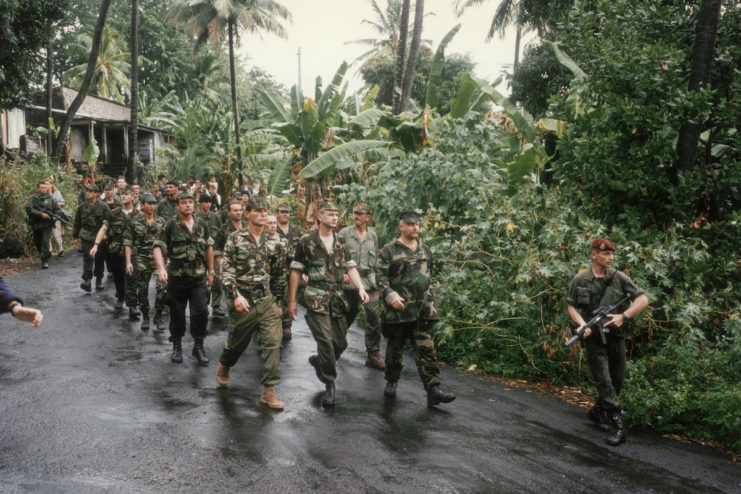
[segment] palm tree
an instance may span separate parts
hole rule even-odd
[[[485,40],[488,42],[498,33],[502,39],[504,37],[505,29],[512,24],[516,25],[515,52],[514,63],[513,68],[516,69],[519,63],[519,55],[523,24],[521,21],[521,0],[500,0],[498,4],[488,32]],[[457,0],[455,7],[459,17],[467,7],[474,5],[481,5],[485,0]]]
[[[138,132],[139,110],[138,106],[139,102],[138,91],[138,43],[139,39],[138,0],[132,0],[130,49],[131,55],[131,95],[130,108],[129,145],[129,158],[126,171],[127,181],[133,184],[133,176],[136,164],[138,160]]]
[[[394,88],[392,100],[393,113],[396,114],[400,113],[401,93],[401,89],[405,65],[407,39],[408,33],[409,12],[410,8],[410,0],[403,0],[400,17],[400,31],[398,47],[396,58],[397,58],[396,64]]]
[[[399,113],[406,110],[410,99],[412,84],[416,70],[416,65],[419,53],[419,49],[421,40],[422,27],[422,23],[424,15],[424,0],[416,0],[414,25],[408,59],[403,81]]]
[[[170,12],[170,17],[173,21],[188,24],[191,33],[196,39],[196,49],[200,48],[208,41],[221,45],[226,34],[229,50],[232,107],[238,160],[240,169],[242,165],[242,156],[240,144],[239,119],[236,92],[235,58],[234,53],[235,39],[240,29],[253,33],[260,32],[267,32],[286,38],[285,30],[279,19],[291,20],[291,13],[286,7],[274,0],[176,0]]]
[[[96,94],[102,98],[113,99],[121,103],[125,102],[122,94],[127,92],[130,87],[130,82],[128,76],[131,66],[129,60],[130,52],[126,50],[125,40],[117,30],[106,25],[103,30],[93,74],[93,84]],[[86,74],[88,63],[81,63],[64,72],[63,78],[70,85],[74,87],[80,86]],[[78,44],[70,49],[79,54],[80,58],[87,57],[92,50],[93,40],[93,34],[85,32],[78,36]]]

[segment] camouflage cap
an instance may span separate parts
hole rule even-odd
[[[317,211],[325,210],[330,211],[338,211],[338,208],[330,201],[323,199],[318,202],[317,207]]]
[[[249,211],[257,209],[269,209],[269,206],[267,202],[263,197],[259,196],[252,196],[248,201],[246,207]]]
[[[104,186],[104,190],[113,190],[113,184],[111,182],[107,182]]]
[[[194,196],[193,195],[190,191],[186,190],[182,190],[178,193],[177,197],[177,201],[179,201],[185,199],[189,199],[194,200]]]
[[[411,210],[407,210],[400,213],[399,218],[403,222],[408,224],[419,223],[420,221],[419,215],[415,211]]]
[[[591,244],[591,250],[608,251],[615,251],[615,246],[608,240],[604,238],[595,238]]]
[[[99,192],[99,189],[97,185],[93,183],[92,183],[86,187],[86,191],[91,192]]]
[[[119,192],[122,194],[127,194],[134,195],[133,189],[130,187],[125,187],[124,189]]]
[[[290,205],[286,202],[282,202],[278,205],[277,210],[279,212],[290,212],[291,210]]]
[[[358,202],[354,205],[353,209],[353,213],[364,214],[371,214],[372,210],[369,205],[363,202]]]
[[[142,203],[152,203],[156,204],[158,202],[156,198],[151,194],[147,193],[142,195],[140,199]]]

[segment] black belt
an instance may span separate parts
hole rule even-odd
[[[358,271],[361,277],[366,277],[373,272],[373,269],[365,269],[361,270],[359,269]]]

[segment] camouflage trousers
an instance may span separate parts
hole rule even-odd
[[[224,290],[223,289],[223,284],[221,278],[221,263],[215,260],[214,265],[214,271],[215,273],[213,282],[211,288],[211,304],[213,309],[221,308],[221,301],[223,297]]]
[[[280,322],[280,311],[273,296],[268,296],[251,305],[248,313],[244,314],[238,312],[233,308],[233,303],[229,303],[228,335],[220,359],[221,364],[227,367],[235,365],[237,361],[248,346],[254,332],[257,331],[259,336],[262,362],[261,371],[261,384],[266,385],[276,385],[280,383],[280,347],[282,339],[282,330]]]
[[[307,323],[317,344],[318,362],[320,380],[325,383],[333,382],[337,376],[336,361],[348,346],[346,338],[347,328],[345,317],[333,318],[329,314],[325,314],[307,310],[305,317]]]
[[[597,336],[593,334],[585,340],[589,368],[595,380],[598,393],[598,405],[609,411],[620,409],[618,397],[624,382],[626,365],[625,348],[625,340],[621,338],[607,338],[607,346],[601,346]]]
[[[138,303],[140,310],[144,313],[149,313],[150,306],[149,299],[149,287],[152,276],[154,273],[156,291],[155,302],[155,314],[161,314],[165,306],[166,284],[159,281],[153,261],[151,263],[136,257],[134,264],[135,268],[133,277],[136,286]]]
[[[373,290],[368,293],[370,301],[364,307],[366,317],[364,327],[366,352],[370,355],[374,353],[379,352],[380,348],[381,337],[379,311],[379,294],[377,290]],[[344,290],[345,295],[350,305],[350,309],[346,316],[348,328],[355,319],[360,305],[360,300],[358,290],[354,288],[351,290]]]
[[[385,379],[389,382],[398,382],[403,368],[403,353],[406,341],[410,341],[416,366],[426,391],[434,386],[440,384],[438,361],[436,355],[432,333],[433,328],[436,321],[420,320],[395,324],[384,324],[384,333],[388,338],[385,360],[386,367],[385,372]]]

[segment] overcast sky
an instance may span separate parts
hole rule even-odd
[[[281,39],[271,35],[263,35],[263,39],[257,36],[243,35],[238,53],[245,67],[257,66],[274,76],[277,81],[289,88],[298,82],[298,64],[297,51],[301,50],[302,87],[304,92],[313,91],[315,78],[321,76],[326,86],[343,60],[349,63],[369,49],[366,45],[346,44],[347,41],[381,37],[367,24],[362,23],[363,19],[377,19],[369,0],[278,0],[292,12],[293,23],[285,23],[288,39]],[[447,32],[460,22],[462,27],[446,50],[446,54],[457,53],[470,55],[472,61],[476,64],[475,75],[491,81],[500,75],[504,69],[510,71],[514,56],[514,30],[503,39],[495,38],[487,44],[485,38],[498,1],[492,0],[479,6],[470,7],[462,17],[456,17],[453,8],[456,0],[425,0],[425,12],[436,14],[424,17],[423,38],[431,40],[433,50]],[[351,89],[362,87],[362,80],[351,81]],[[357,70],[353,66],[347,76],[353,76]],[[377,0],[382,9],[386,4],[386,0]],[[410,15],[410,23],[414,15],[413,9]]]

